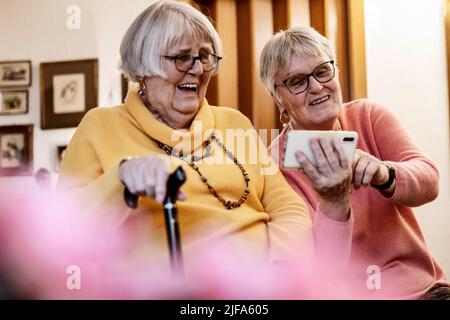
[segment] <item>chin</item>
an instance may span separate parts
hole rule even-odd
[[[196,114],[200,108],[200,103],[191,104],[190,102],[190,104],[182,105],[174,109],[177,111],[182,114],[187,115]]]

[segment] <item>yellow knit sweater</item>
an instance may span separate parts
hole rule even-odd
[[[176,148],[181,140],[194,142],[194,129],[206,135],[213,130],[225,145],[239,160],[249,174],[249,197],[241,207],[229,211],[211,194],[196,172],[186,163],[181,164],[187,175],[187,180],[180,190],[187,196],[186,201],[177,203],[181,237],[185,261],[189,259],[191,250],[198,250],[203,245],[223,240],[243,248],[250,249],[255,255],[267,261],[285,260],[292,254],[305,254],[312,241],[312,227],[310,215],[303,201],[289,186],[268,155],[265,147],[260,142],[249,120],[239,112],[230,108],[209,106],[205,100],[196,116],[189,132],[176,131],[156,119],[143,104],[137,94],[137,87],[129,91],[125,104],[109,108],[98,108],[90,110],[81,122],[68,147],[62,164],[59,184],[89,194],[96,202],[111,207],[104,219],[112,219],[121,225],[137,216],[144,217],[143,227],[150,241],[168,255],[162,205],[149,198],[140,198],[138,209],[134,210],[126,208],[123,199],[123,187],[118,177],[118,163],[127,156],[147,156],[153,154],[165,154],[158,146],[155,140]],[[216,143],[212,143],[211,158],[197,162],[199,169],[213,187],[226,199],[237,201],[243,195],[245,184],[241,170],[225,156],[223,151]],[[247,134],[245,147],[234,138],[241,133]],[[174,169],[183,161],[171,157]],[[241,129],[235,132],[225,130]]]

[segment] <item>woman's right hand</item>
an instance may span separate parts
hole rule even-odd
[[[301,166],[303,171],[310,180],[312,187],[318,194],[320,198],[320,208],[322,212],[332,219],[339,221],[347,221],[349,217],[350,207],[350,192],[352,177],[352,171],[351,164],[347,158],[341,144],[338,140],[334,140],[324,137],[319,137],[310,139],[310,146],[317,162],[317,167],[309,160],[303,152],[299,151],[296,152],[296,157]]]
[[[145,196],[154,198],[157,202],[162,203],[166,194],[166,186],[168,177],[170,174],[170,158],[164,155],[152,155],[134,158],[133,158],[122,163],[119,168],[119,178],[128,189],[130,192],[139,196]],[[184,200],[184,196],[179,192],[178,200]]]

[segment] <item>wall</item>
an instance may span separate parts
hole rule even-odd
[[[132,5],[128,1],[114,0],[103,1],[99,0],[0,0],[0,61],[25,59],[32,60],[33,71],[32,78],[32,85],[29,89],[29,111],[27,115],[7,116],[0,116],[0,125],[11,124],[34,124],[34,171],[43,166],[48,168],[56,178],[56,146],[68,143],[75,129],[71,128],[67,129],[40,130],[40,120],[39,66],[41,62],[82,59],[87,58],[99,58],[99,106],[110,106],[121,102],[120,73],[117,67],[119,59],[119,48],[121,40],[128,27],[137,15],[154,1],[150,0],[133,0]],[[77,30],[69,30],[66,26],[66,21],[69,16],[66,12],[68,5],[78,5],[81,11],[81,28]],[[0,178],[0,185],[24,182],[27,178]]]
[[[443,4],[443,0],[365,0],[366,53],[368,97],[386,104],[400,117],[414,139],[427,155],[436,162],[440,170],[440,194],[437,201],[416,209],[415,212],[431,250],[448,275],[450,275],[450,219],[449,174],[449,128],[447,80]]]

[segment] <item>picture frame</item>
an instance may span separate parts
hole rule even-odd
[[[41,129],[50,129],[76,127],[87,112],[98,105],[98,59],[87,59],[82,60],[40,63],[40,72],[41,86],[40,90],[41,98]]]
[[[450,0],[446,0],[444,5],[445,9],[444,10],[447,14],[444,15],[445,33],[446,50],[447,72],[448,102],[450,107]],[[450,123],[450,112],[449,114],[449,118],[448,119]]]
[[[14,90],[12,91],[0,91],[0,115],[13,115],[24,114],[28,113],[29,103],[29,99],[28,90]]]
[[[33,124],[27,125],[0,126],[0,176],[22,176],[33,175]]]
[[[122,103],[124,103],[129,90],[131,87],[135,82],[133,82],[127,79],[123,73],[121,75],[121,87],[122,99]]]
[[[59,172],[60,170],[61,163],[64,157],[65,152],[67,148],[67,145],[58,145],[56,148],[56,172]]]
[[[0,61],[0,89],[8,88],[27,87],[31,86],[32,80],[32,65],[31,60],[20,60],[16,61]]]
[[[125,101],[125,100],[128,90],[128,81],[123,73],[121,75],[121,85],[122,103],[126,102]]]

